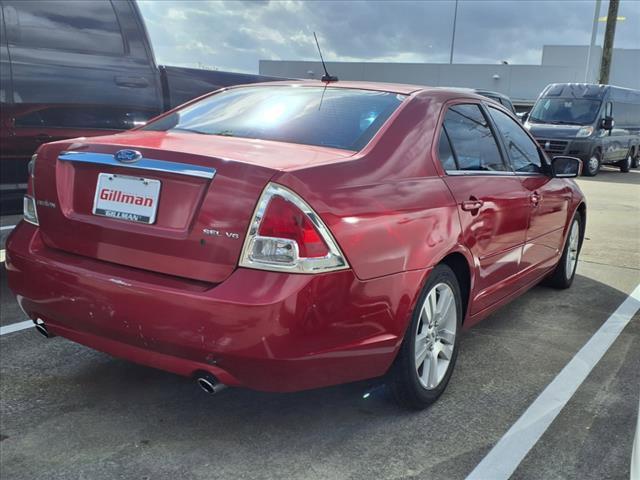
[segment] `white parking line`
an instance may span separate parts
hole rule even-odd
[[[15,225],[10,225],[6,226],[0,226],[0,231],[11,230],[17,226]]]
[[[534,446],[589,374],[640,308],[640,283],[630,295],[607,320],[546,388],[468,476],[466,480],[505,480],[510,477],[530,450]]]
[[[5,326],[0,326],[0,336],[19,331],[34,327],[34,323],[30,320],[20,322],[16,323]]]

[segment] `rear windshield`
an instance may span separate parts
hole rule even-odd
[[[600,109],[601,101],[599,100],[568,98],[541,98],[535,105],[530,114],[529,120],[534,122],[558,124],[581,125],[587,125],[593,123]]]
[[[160,131],[185,131],[197,134],[218,135],[330,147],[357,151],[364,147],[406,97],[395,93],[341,88],[282,86],[261,86],[232,89],[215,94],[144,127],[143,130]]]

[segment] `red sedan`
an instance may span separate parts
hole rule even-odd
[[[136,130],[114,135],[45,144],[32,162],[29,192],[25,200],[25,218],[8,239],[6,264],[10,286],[25,312],[46,336],[58,335],[122,358],[197,379],[202,387],[214,393],[226,385],[269,391],[295,391],[387,375],[397,397],[405,406],[420,408],[437,399],[448,383],[457,357],[460,332],[543,280],[561,289],[571,286],[584,232],[587,211],[582,193],[571,179],[579,173],[581,161],[566,156],[550,160],[508,110],[484,97],[462,91],[402,85],[341,82],[282,82],[224,89],[175,109]]]

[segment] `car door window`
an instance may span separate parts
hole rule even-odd
[[[443,127],[440,134],[439,147],[439,158],[443,168],[448,171],[451,170],[456,170],[457,166],[455,160],[447,134]]]
[[[477,104],[461,104],[450,107],[445,115],[444,130],[450,141],[457,169],[467,171],[508,171],[507,165],[503,161],[495,138],[487,120]]]
[[[503,137],[509,160],[514,171],[518,173],[543,173],[541,153],[536,145],[519,124],[506,114],[497,109],[490,107],[489,110],[498,130]]]
[[[12,8],[16,13],[19,26],[9,43],[19,46],[119,56],[124,54],[124,44],[119,24],[111,2],[107,0],[80,2],[68,0],[49,0],[45,1],[23,0],[6,0],[3,4],[5,8]]]

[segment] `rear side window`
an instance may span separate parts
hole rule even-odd
[[[443,127],[440,134],[439,147],[439,157],[442,165],[445,170],[456,170],[457,166],[453,154],[449,140],[444,127]]]
[[[543,173],[542,164],[539,150],[533,140],[527,135],[519,124],[504,113],[494,108],[489,108],[491,116],[504,139],[504,141],[513,170],[517,172],[524,172]]]
[[[364,147],[402,102],[406,96],[388,92],[329,87],[277,86],[260,86],[232,89],[210,96],[146,126],[143,130],[164,131],[183,131],[201,134],[248,138],[337,148],[357,151]]]
[[[80,2],[71,0],[49,0],[45,1],[23,0],[5,0],[3,4],[5,9],[14,9],[17,18],[18,26],[13,29],[8,43],[20,46],[109,55],[124,55],[124,45],[119,24],[111,2],[107,0],[96,0]]]
[[[463,104],[450,107],[445,116],[444,126],[451,144],[458,170],[477,171],[509,171],[503,161],[494,136],[485,117],[477,104]]]

